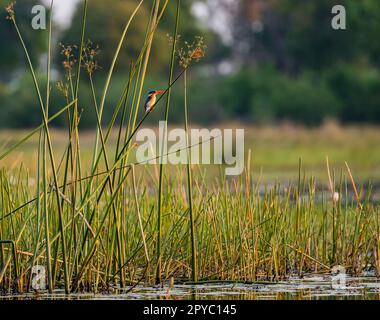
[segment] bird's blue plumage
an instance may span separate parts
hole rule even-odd
[[[156,99],[156,97],[154,93],[150,94],[149,94],[146,100],[145,105],[145,109],[146,111],[150,111],[150,109],[154,106]]]

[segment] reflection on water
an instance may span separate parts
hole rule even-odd
[[[323,275],[314,275],[302,278],[292,278],[283,282],[273,282],[252,284],[230,283],[219,283],[196,285],[175,285],[172,289],[168,286],[152,287],[139,287],[133,288],[129,293],[105,294],[74,294],[67,296],[61,291],[57,292],[52,295],[44,294],[9,295],[0,297],[0,299],[103,299],[168,299],[231,299],[254,300],[270,299],[273,300],[336,299],[351,299],[380,300],[380,279],[375,277],[347,277],[346,281],[345,288],[334,288],[330,278]]]

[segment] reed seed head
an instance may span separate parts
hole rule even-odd
[[[190,66],[190,65],[193,61],[198,62],[205,56],[205,51],[207,47],[202,36],[196,36],[194,41],[191,43],[184,41],[184,47],[183,47],[178,50],[179,64],[182,68],[186,68]]]
[[[10,20],[14,20],[15,19],[15,15],[14,6],[16,3],[17,2],[12,2],[8,4],[5,8],[6,11],[8,15],[7,15],[6,19]]]
[[[89,39],[86,45],[83,49],[83,55],[82,66],[90,76],[97,70],[101,69],[101,67],[96,59],[97,55],[99,55],[100,51],[99,49],[99,45],[94,45]]]
[[[62,63],[65,70],[70,71],[71,71],[73,67],[76,63],[77,62],[74,55],[74,50],[78,48],[77,47],[76,45],[71,45],[65,46],[64,44],[60,43],[61,50],[61,54],[64,58],[63,62]]]

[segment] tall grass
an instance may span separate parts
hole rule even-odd
[[[244,178],[232,181],[217,179],[214,183],[205,182],[198,171],[193,180],[198,195],[192,200],[198,212],[194,222],[199,252],[199,281],[222,280],[253,282],[259,280],[283,279],[294,273],[303,274],[311,272],[328,272],[330,267],[339,264],[345,265],[352,274],[360,274],[364,270],[378,270],[378,242],[379,206],[364,198],[361,202],[362,214],[358,216],[359,205],[348,195],[344,197],[345,189],[352,189],[349,181],[336,188],[343,199],[335,204],[329,194],[318,194],[314,179],[302,182],[299,195],[297,184],[284,187],[277,185],[262,192],[259,185],[251,182],[248,187]],[[126,234],[124,246],[126,257],[122,267],[126,272],[126,285],[130,286],[140,281],[148,285],[155,283],[156,267],[150,264],[150,257],[155,255],[157,231],[154,216],[155,198],[148,186],[151,182],[150,168],[140,168],[138,164],[132,171],[132,180],[124,178],[120,181],[130,186],[120,195],[120,184],[108,200],[92,206],[98,206],[97,218],[87,227],[91,229],[84,251],[90,253],[79,260],[78,290],[106,290],[110,287],[118,287],[120,269],[110,267],[114,233],[110,233],[113,221],[110,203],[119,195],[127,203],[120,232]],[[169,213],[163,224],[162,281],[167,281],[173,276],[177,282],[193,281],[192,266],[192,246],[188,221],[188,200],[182,186],[186,185],[186,168],[178,168],[174,178],[167,179],[167,190],[164,194],[163,210]],[[45,265],[46,255],[43,239],[32,236],[38,228],[34,205],[29,206],[0,221],[2,239],[15,239],[19,274],[18,279],[14,278],[14,261],[10,246],[3,246],[4,258],[1,266],[4,274],[1,285],[5,290],[14,280],[24,284],[28,282],[30,262],[33,257],[32,248],[37,247],[36,263]],[[20,203],[32,196],[25,173],[11,179],[3,170],[2,174],[4,198],[0,205],[8,211],[12,209],[13,201]],[[55,288],[63,286],[62,271],[62,253],[58,252],[57,271],[54,275]],[[70,238],[70,221],[66,220],[65,237]],[[51,244],[54,249],[58,230],[54,228]],[[9,194],[21,194],[20,199],[9,199]],[[339,211],[342,217],[337,223],[334,212]],[[68,263],[72,267],[75,261],[72,257]],[[83,234],[78,236],[79,243],[83,240]],[[299,222],[298,226],[294,223],[297,217]]]
[[[158,202],[157,209],[158,207],[157,216],[157,264],[156,279],[156,283],[160,283],[161,281],[162,262],[161,258],[161,249],[162,227],[162,210],[163,202],[162,204],[163,196],[163,183],[164,171],[163,162],[161,162],[159,172]],[[174,30],[174,34],[172,42],[172,48],[170,66],[170,71],[168,83],[168,92],[166,101],[165,118],[165,130],[162,138],[166,139],[167,133],[167,124],[169,115],[170,105],[171,91],[172,89],[170,84],[172,83],[175,62],[176,52],[177,37],[180,14],[180,0],[177,0],[177,8],[176,21]],[[164,143],[160,151],[160,156],[162,160],[165,155]]]
[[[34,186],[28,172],[22,166],[18,171],[4,168],[0,172],[0,288],[4,294],[14,289],[20,292],[31,290],[32,270],[35,265],[45,265],[48,291],[63,288],[67,292],[88,291],[97,292],[113,288],[125,290],[140,283],[149,285],[174,279],[178,282],[223,281],[239,281],[252,282],[262,279],[280,279],[296,273],[329,271],[334,264],[343,264],[353,273],[359,274],[366,269],[380,270],[379,206],[371,201],[370,189],[358,189],[349,166],[342,172],[338,183],[327,164],[331,190],[326,194],[318,191],[315,179],[306,180],[300,161],[298,183],[285,186],[279,184],[263,189],[259,181],[253,182],[249,158],[244,177],[227,178],[222,173],[211,181],[204,179],[205,167],[178,166],[165,168],[161,163],[156,174],[157,167],[133,162],[134,136],[152,112],[159,112],[160,102],[166,96],[165,117],[168,121],[171,104],[171,93],[177,81],[183,76],[185,93],[184,110],[184,127],[189,135],[188,102],[188,80],[192,62],[203,57],[204,46],[200,38],[183,51],[178,50],[180,4],[178,0],[176,20],[173,31],[168,83],[165,94],[159,98],[154,109],[138,118],[154,35],[169,3],[157,1],[151,2],[151,13],[141,51],[131,65],[124,87],[110,121],[105,124],[102,117],[114,71],[122,46],[128,39],[129,28],[144,1],[139,2],[130,17],[126,17],[126,24],[116,48],[99,101],[93,85],[96,68],[95,55],[87,55],[86,26],[87,10],[91,10],[90,2],[84,1],[78,63],[74,63],[72,47],[63,48],[66,70],[65,83],[60,84],[67,104],[56,114],[49,116],[51,82],[50,75],[52,26],[51,21],[47,36],[49,51],[46,96],[39,84],[12,7],[8,7],[8,13],[28,62],[41,112],[42,124],[11,147],[1,151],[0,161],[35,134],[39,133],[38,154],[38,168]],[[97,129],[90,163],[86,163],[81,154],[80,116],[78,110],[84,105],[78,92],[83,74],[82,65],[89,78],[92,92],[92,106],[96,115]],[[52,119],[67,114],[67,139],[63,153],[59,155],[53,147],[49,126]],[[112,130],[117,132],[116,146],[112,145],[110,137]],[[178,72],[174,65],[178,55],[181,67]],[[190,145],[187,137],[187,156],[190,161]],[[160,150],[159,157],[165,157],[165,152]]]

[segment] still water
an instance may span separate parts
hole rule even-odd
[[[217,283],[197,285],[175,285],[171,287],[168,285],[157,287],[149,287],[139,286],[132,289],[126,293],[124,292],[101,294],[84,294],[86,293],[66,295],[62,291],[58,291],[51,295],[47,294],[36,294],[10,295],[0,296],[0,299],[19,299],[23,300],[36,299],[66,299],[70,300],[87,299],[95,299],[99,300],[108,299],[113,299],[117,300],[124,299],[141,299],[145,300],[154,299],[200,299],[205,300],[209,299],[276,300],[305,300],[333,299],[380,300],[380,279],[373,276],[353,277],[347,276],[344,284],[336,284],[331,281],[331,277],[324,275],[314,275],[301,278],[294,277],[282,282],[273,282],[252,284],[232,283]]]

